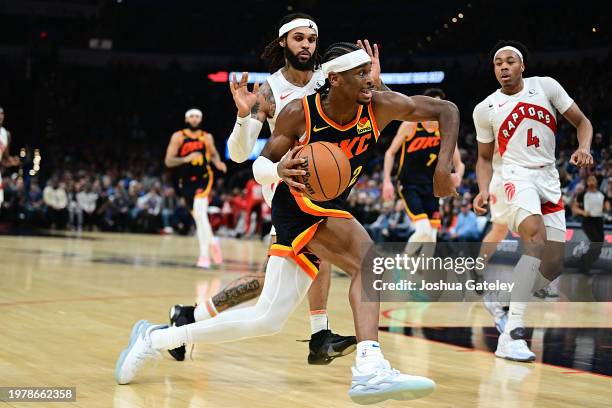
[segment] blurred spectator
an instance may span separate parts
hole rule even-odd
[[[46,206],[47,221],[51,228],[64,229],[68,220],[68,197],[63,185],[59,181],[58,179],[54,177],[43,190],[43,199]]]
[[[84,227],[91,231],[95,223],[95,219],[96,215],[95,212],[98,194],[93,191],[91,182],[86,182],[83,190],[78,192],[76,195],[77,206],[76,210],[79,221],[78,225],[80,230]]]
[[[598,185],[596,175],[589,175],[586,180],[586,189],[581,187],[577,192],[572,203],[572,213],[582,217],[582,229],[590,241],[589,249],[581,258],[580,272],[585,273],[589,273],[592,265],[599,257],[601,252],[604,239],[604,226],[603,217],[604,211],[610,211],[610,204],[602,192],[598,190]]]
[[[162,225],[164,233],[168,234],[172,233],[177,222],[176,219],[175,213],[177,206],[177,199],[174,188],[170,187],[166,187],[164,190],[164,194],[162,202],[161,212],[162,218]]]
[[[469,242],[476,241],[480,238],[481,233],[478,227],[477,217],[475,213],[470,209],[470,205],[468,201],[463,201],[460,206],[460,211],[457,217],[457,222],[455,226],[451,228],[447,239],[451,241]]]

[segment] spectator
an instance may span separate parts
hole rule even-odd
[[[478,226],[476,214],[471,210],[467,201],[463,201],[460,206],[460,211],[457,217],[457,222],[455,227],[451,228],[449,238],[450,241],[469,242],[479,241],[480,233]]]
[[[68,197],[63,184],[60,183],[57,177],[51,178],[51,180],[43,190],[43,199],[46,206],[47,223],[52,227],[50,228],[65,229],[68,217]]]
[[[76,199],[78,206],[78,211],[82,218],[81,225],[91,231],[93,228],[95,222],[96,213],[95,215],[96,203],[99,195],[95,193],[92,188],[92,184],[89,182],[84,183],[84,189],[76,194]]]
[[[572,203],[572,211],[574,215],[582,216],[582,229],[590,241],[589,249],[581,258],[580,272],[588,274],[593,263],[599,258],[602,248],[604,237],[604,228],[603,217],[604,211],[610,211],[610,203],[606,201],[606,197],[598,189],[597,178],[593,175],[587,176],[586,191],[579,191],[576,195]]]
[[[154,232],[160,229],[161,221],[162,198],[159,194],[159,185],[155,185],[150,188],[148,193],[138,198],[137,203],[138,214],[135,220],[137,226],[137,230],[144,232]]]

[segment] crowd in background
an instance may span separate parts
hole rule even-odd
[[[6,127],[13,133],[12,154],[24,147],[21,178],[14,169],[2,169],[5,200],[0,211],[0,228],[34,228],[43,227],[112,231],[189,233],[192,222],[184,201],[178,197],[172,174],[163,167],[163,155],[171,133],[183,126],[182,119],[186,109],[196,106],[204,111],[203,128],[213,134],[221,155],[237,114],[225,83],[210,82],[207,75],[220,71],[241,70],[264,71],[268,64],[258,58],[266,43],[274,37],[274,28],[279,17],[294,10],[283,4],[265,4],[269,13],[247,13],[240,3],[207,5],[205,17],[198,2],[177,4],[156,0],[144,8],[130,2],[90,4],[91,14],[60,13],[57,17],[39,15],[35,18],[8,7],[0,17],[3,34],[0,44],[0,62],[5,80],[0,90],[0,103],[6,111]],[[598,188],[607,198],[606,222],[610,222],[611,177],[612,91],[610,31],[598,29],[602,14],[566,0],[557,8],[522,0],[512,9],[481,0],[474,0],[460,6],[446,2],[433,8],[425,4],[393,1],[385,7],[369,7],[367,24],[355,24],[362,16],[362,7],[347,6],[342,20],[333,13],[321,13],[323,3],[317,0],[299,11],[312,12],[321,30],[321,51],[332,42],[356,40],[365,34],[381,46],[382,72],[442,70],[446,76],[440,86],[461,111],[459,145],[466,168],[457,199],[441,201],[441,238],[450,240],[479,238],[485,221],[472,213],[471,202],[477,191],[474,169],[477,149],[471,116],[474,105],[498,87],[487,52],[498,38],[522,40],[532,51],[526,62],[525,76],[551,76],[560,82],[594,124],[593,152],[597,168],[579,171],[568,163],[576,144],[575,129],[561,117],[558,124],[557,155],[568,219],[574,219],[570,209],[575,196],[582,192],[588,171],[597,175]],[[265,234],[270,225],[270,214],[252,180],[250,162],[241,164],[229,163],[227,176],[216,181],[210,197],[211,223],[220,235],[239,236]],[[375,152],[347,203],[351,211],[377,241],[406,239],[413,229],[401,202],[383,203],[380,193],[382,158],[398,125],[394,122],[383,132]],[[243,14],[245,24],[236,27],[232,35],[214,33],[215,41],[201,41],[199,21],[227,15],[229,9]],[[87,49],[91,37],[113,39],[113,49],[106,52]],[[419,94],[432,84],[391,85],[391,89],[410,95]],[[41,170],[31,177],[33,148],[41,151]],[[502,26],[488,16],[500,12],[515,23]],[[135,17],[151,23],[134,32],[132,22]],[[419,15],[400,31],[390,28],[404,23],[407,15]],[[166,64],[158,63],[154,56],[171,55]],[[455,24],[448,21],[460,10],[463,16]],[[542,18],[560,23],[541,26]],[[192,56],[198,56],[198,64],[185,62]],[[152,57],[150,65],[138,56]],[[494,38],[482,32],[496,32]],[[265,127],[261,137],[270,135]],[[161,18],[166,24],[155,24]]]
[[[191,216],[184,200],[178,195],[170,172],[163,170],[160,163],[150,163],[143,158],[106,163],[110,158],[103,155],[104,159],[94,159],[87,165],[64,156],[64,166],[59,166],[43,184],[38,177],[30,177],[26,182],[14,172],[5,171],[3,181],[5,200],[0,211],[0,222],[15,228],[43,228],[129,232],[166,233],[188,234],[192,226]],[[271,224],[270,210],[263,201],[260,189],[246,170],[233,177],[233,183],[228,179],[216,179],[210,197],[210,214],[211,224],[218,234],[231,237],[262,236],[268,232]],[[412,232],[412,224],[407,214],[402,200],[384,202],[381,195],[382,177],[382,156],[376,155],[371,161],[371,171],[361,177],[348,198],[347,208],[365,227],[375,241],[404,241]],[[486,218],[476,216],[472,210],[472,199],[478,191],[474,169],[476,158],[473,151],[461,148],[462,156],[466,166],[466,172],[459,189],[459,198],[440,200],[441,227],[439,233],[439,240],[462,240],[473,241],[481,239],[486,223]],[[597,164],[592,170],[577,169],[568,162],[572,149],[559,151],[557,163],[561,179],[568,220],[575,220],[571,207],[576,195],[584,191],[586,177],[591,173],[597,177],[598,188],[606,198],[604,222],[612,223],[612,162],[609,138],[597,133],[594,138],[592,152]],[[565,132],[563,124],[559,133]]]

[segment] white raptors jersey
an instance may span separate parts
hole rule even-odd
[[[267,118],[271,134],[274,131],[276,120],[282,109],[290,102],[296,99],[300,99],[315,92],[316,88],[324,83],[324,76],[321,69],[314,71],[310,81],[304,87],[299,87],[288,82],[282,73],[282,68],[270,76],[267,80],[272,91],[275,102],[275,112],[273,118]],[[271,185],[263,185],[262,190],[266,203],[271,206],[273,195],[278,182]],[[275,235],[274,228],[271,234]]]
[[[8,144],[8,134],[7,130],[3,127],[0,127],[0,162],[2,159],[3,155],[7,148]],[[0,204],[2,203],[4,198],[2,180],[2,176],[0,173]]]
[[[301,87],[294,85],[287,81],[282,72],[282,67],[267,79],[274,97],[276,106],[274,115],[272,118],[268,118],[268,122],[271,134],[275,127],[275,123],[278,116],[281,111],[288,103],[292,101],[314,93],[316,88],[324,83],[324,76],[321,69],[314,71],[310,81],[305,86]]]
[[[478,142],[489,143],[495,140],[503,164],[513,164],[528,168],[537,168],[555,164],[555,136],[557,128],[556,111],[563,113],[571,107],[573,101],[557,81],[549,77],[531,77],[524,79],[524,87],[519,93],[512,95],[503,94],[499,89],[480,102],[474,110],[473,116]]]
[[[0,160],[2,159],[4,152],[7,148],[8,144],[8,134],[7,130],[3,127],[0,127]]]

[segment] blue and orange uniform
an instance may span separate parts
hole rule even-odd
[[[183,129],[180,132],[183,137],[182,142],[178,151],[178,157],[185,157],[194,152],[198,152],[202,153],[201,159],[190,162],[177,167],[178,183],[180,195],[185,198],[189,209],[193,210],[194,199],[207,197],[210,192],[213,182],[213,172],[210,165],[211,158],[205,131],[199,129],[194,131],[187,129]]]
[[[372,104],[360,105],[354,120],[344,125],[337,124],[324,113],[321,104],[321,93],[315,93],[302,99],[303,108],[305,113],[306,132],[301,144],[320,142],[328,142],[338,145],[343,151],[349,160],[351,168],[351,178],[348,186],[337,198],[323,202],[313,201],[300,192],[291,189],[284,183],[280,183],[276,190],[272,205],[272,221],[277,233],[277,242],[270,247],[269,255],[292,258],[306,273],[314,279],[318,273],[318,267],[320,260],[306,249],[308,242],[313,238],[319,224],[327,218],[332,217],[350,219],[354,217],[345,209],[345,202],[353,186],[357,181],[365,165],[379,138],[379,132],[373,112]]]
[[[440,147],[440,134],[437,122],[419,122],[406,137],[402,146],[397,174],[397,190],[404,203],[407,212],[412,221],[428,218],[433,227],[438,228],[440,224],[439,199],[434,196],[433,189],[433,175],[438,159]]]

